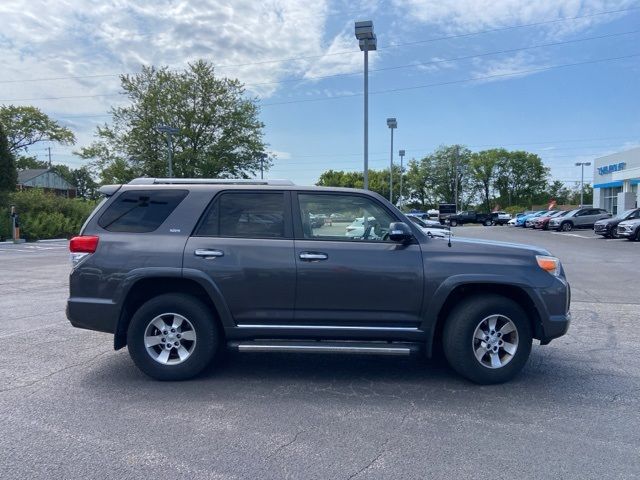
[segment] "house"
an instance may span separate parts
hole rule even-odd
[[[31,188],[40,188],[58,195],[72,198],[76,196],[76,188],[68,182],[56,172],[50,169],[26,169],[18,172],[18,190],[23,190]]]

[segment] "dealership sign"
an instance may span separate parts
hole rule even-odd
[[[622,162],[621,163],[613,164],[601,167],[598,167],[598,173],[601,175],[605,175],[614,172],[624,170],[626,163]]]

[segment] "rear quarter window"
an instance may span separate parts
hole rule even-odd
[[[155,231],[167,218],[188,194],[188,190],[131,190],[123,192],[109,205],[98,221],[98,225],[104,229],[111,232],[144,233]]]

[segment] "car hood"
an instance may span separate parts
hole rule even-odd
[[[602,219],[595,222],[595,225],[616,225],[623,221],[624,220],[613,218],[605,218],[607,219]]]
[[[479,252],[496,253],[504,252],[506,254],[510,254],[518,252],[523,254],[532,255],[550,255],[550,253],[545,249],[531,245],[480,239],[461,237],[452,237],[452,248],[457,247],[468,251],[475,250]]]
[[[626,226],[630,225],[635,226],[639,224],[640,224],[640,219],[634,219],[632,220],[626,220],[622,221],[617,225],[620,226]]]

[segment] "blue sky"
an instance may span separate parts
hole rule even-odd
[[[260,98],[267,142],[277,157],[270,178],[290,178],[300,184],[313,184],[324,169],[362,170],[362,55],[353,36],[353,19],[373,19],[380,49],[370,54],[370,168],[384,168],[389,163],[389,133],[385,118],[396,117],[395,150],[405,148],[408,159],[422,157],[441,144],[460,143],[477,150],[494,146],[538,152],[556,178],[569,182],[579,179],[579,170],[573,163],[640,145],[640,1],[575,0],[456,0],[322,1],[274,0],[270,1],[228,0],[193,2],[140,0],[136,2],[68,0],[64,3],[9,0],[0,4],[0,17],[8,19],[0,36],[4,67],[0,73],[0,103],[33,104],[73,128],[82,146],[90,142],[96,124],[109,120],[105,113],[110,105],[125,101],[118,95],[118,72],[135,72],[141,64],[167,65],[176,69],[199,57],[219,65],[218,74],[238,77],[247,84],[248,94]],[[83,163],[71,154],[72,148],[52,146],[53,161],[77,166]],[[32,148],[32,153],[44,156],[46,144]]]

